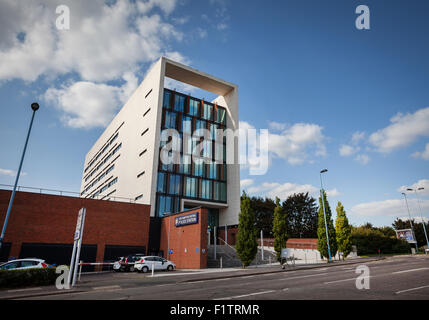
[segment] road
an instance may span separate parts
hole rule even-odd
[[[356,279],[360,274],[355,273],[357,265],[340,265],[304,270],[236,276],[224,276],[213,280],[214,275],[206,274],[199,274],[183,281],[179,275],[157,278],[150,278],[134,273],[121,274],[119,279],[116,275],[113,281],[106,281],[106,277],[113,277],[112,273],[105,276],[103,282],[92,283],[92,290],[81,292],[35,297],[30,299],[53,300],[95,300],[99,299],[118,300],[276,300],[310,299],[323,300],[339,299],[354,300],[375,300],[408,299],[429,300],[429,256],[405,256],[388,258],[384,260],[363,263],[369,268],[369,289],[356,289]]]

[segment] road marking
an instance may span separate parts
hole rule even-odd
[[[235,296],[221,298],[215,299],[213,300],[226,300],[237,299],[245,297],[260,295],[265,294],[272,293],[276,291],[274,290],[269,290],[267,291],[259,292],[247,294]]]
[[[255,275],[252,275],[248,276],[240,277],[243,279],[247,278],[251,278],[255,277]]]
[[[425,267],[426,268],[422,268],[412,269],[406,270],[394,272],[391,274],[397,274],[410,272],[419,271],[425,270],[429,269],[429,268]]]
[[[282,291],[288,291],[289,289],[290,288],[286,288],[282,289]]]
[[[316,276],[327,275],[330,273],[317,273],[319,274],[315,274],[303,276],[300,276],[288,278],[277,279],[280,280],[290,280],[304,278],[312,277]]]
[[[215,281],[221,281],[225,280],[229,280],[232,278],[222,278],[220,279],[215,279]]]
[[[395,292],[395,294],[400,294],[406,292],[418,290],[426,288],[429,288],[429,285],[425,286],[423,286],[415,288],[408,289]]]
[[[20,289],[8,290],[8,292],[20,292],[31,291],[40,290],[43,288],[39,287],[34,287],[36,288],[32,288]]]
[[[118,285],[111,285],[113,286],[108,286],[94,287],[91,289],[96,290],[107,290],[114,289],[118,289],[122,288]]]
[[[323,283],[325,284],[329,284],[343,282],[347,281],[356,280],[356,276],[355,278],[351,278],[347,279],[338,280],[326,282]]]

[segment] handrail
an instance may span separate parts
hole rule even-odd
[[[22,186],[17,186],[17,191],[20,191],[20,189],[37,190],[38,190],[40,194],[51,194],[45,192],[55,192],[62,196],[65,194],[77,195],[76,198],[87,199],[92,199],[94,198],[87,198],[81,197],[81,195],[79,192],[69,191],[50,189]],[[116,201],[116,199],[121,199],[129,201],[131,203],[136,203],[136,200],[131,198],[122,197],[114,196],[108,196],[109,199],[114,199],[112,200]],[[102,198],[107,196],[103,195],[97,195],[94,199],[99,200],[103,200],[110,201]],[[9,187],[13,188],[13,185],[4,184],[0,184],[0,187]],[[101,199],[98,198],[100,197]]]
[[[218,239],[225,243],[225,244],[236,252],[237,252],[236,249],[227,243],[221,238],[219,237],[217,237]]]

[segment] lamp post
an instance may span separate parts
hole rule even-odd
[[[423,217],[422,211],[419,198],[417,192],[417,190],[424,190],[424,187],[420,187],[416,189],[408,188],[407,191],[414,191],[416,196],[419,208],[422,221],[422,224],[425,236],[427,243],[428,249],[429,247],[429,243],[427,234],[425,224]]]
[[[325,224],[326,234],[328,250],[329,259],[328,263],[332,261],[330,248],[328,230],[326,217],[326,213],[324,203],[324,192],[322,180],[322,173],[324,173],[328,171],[327,169],[324,169],[320,171],[321,190],[322,206],[323,207]]]
[[[37,103],[32,103],[30,108],[34,111],[33,112],[31,120],[26,139],[25,143],[24,148],[17,173],[15,182],[13,190],[8,207],[1,234],[0,237],[0,249],[1,249],[8,221],[11,211],[16,191],[16,190],[20,175],[25,154],[28,143],[29,138],[35,114],[35,113],[39,108],[39,104]]]
[[[416,251],[418,254],[418,247],[417,240],[415,234],[413,225],[411,217],[409,208],[406,195],[403,191],[402,195],[403,193],[405,200],[406,204],[409,217],[409,219],[413,235],[416,242],[415,244],[416,246]]]

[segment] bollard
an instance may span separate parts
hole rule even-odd
[[[154,263],[152,263],[152,277],[154,277]]]
[[[80,282],[82,269],[82,265],[83,261],[81,259],[80,264],[79,271],[78,282]]]
[[[220,258],[220,268],[222,269],[223,268],[223,264],[222,255]]]

